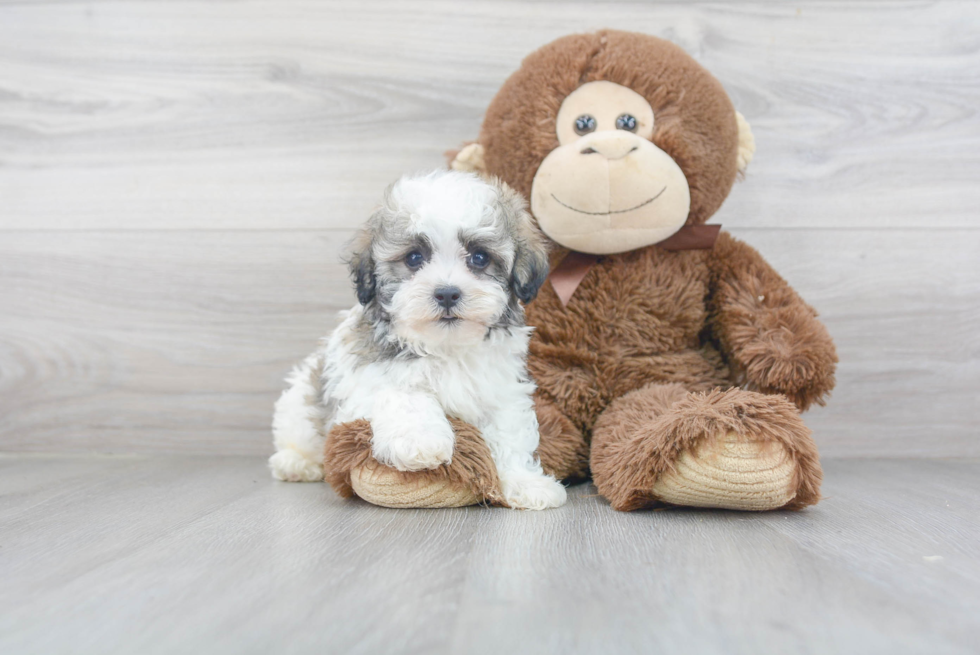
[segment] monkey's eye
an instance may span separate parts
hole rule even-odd
[[[468,258],[468,265],[475,269],[481,270],[487,267],[490,262],[490,256],[484,250],[475,250]]]
[[[595,131],[596,127],[596,121],[594,117],[586,114],[578,117],[575,121],[575,132],[580,135],[584,135]]]
[[[637,125],[637,121],[635,117],[629,114],[622,114],[617,118],[616,123],[617,129],[627,130],[625,131],[635,132]]]
[[[424,256],[419,250],[415,250],[408,253],[404,258],[404,262],[409,269],[415,270],[421,267],[425,260]]]

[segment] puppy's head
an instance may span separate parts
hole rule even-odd
[[[446,171],[402,178],[387,191],[383,203],[355,240],[349,267],[356,286],[358,299],[369,315],[399,341],[424,350],[479,341],[493,329],[524,324],[520,302],[531,302],[548,274],[547,243],[534,224],[521,198],[503,183],[485,181],[473,174]]]

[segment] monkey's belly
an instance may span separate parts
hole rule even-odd
[[[589,431],[596,418],[614,399],[650,383],[667,384],[676,383],[691,391],[707,391],[716,387],[726,388],[731,386],[728,369],[717,352],[711,346],[666,353],[640,354],[624,349],[594,351],[579,345],[532,343],[529,369],[540,390],[557,404],[561,411],[582,430]]]
[[[620,353],[600,358],[600,368],[607,371],[607,394],[611,400],[651,383],[669,384],[674,383],[681,385],[690,391],[706,391],[716,387],[726,387],[730,385],[729,372],[717,351],[709,345],[699,349],[644,355]]]

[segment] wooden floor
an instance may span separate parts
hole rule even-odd
[[[262,459],[249,457],[81,457],[11,455],[0,458],[0,653],[507,653],[976,653],[980,637],[980,460],[831,460],[826,463],[825,501],[802,513],[747,514],[684,510],[616,514],[588,485],[575,487],[565,508],[539,513],[480,508],[452,510],[389,510],[337,498],[325,484],[280,484],[269,480]]]

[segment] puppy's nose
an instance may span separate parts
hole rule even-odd
[[[434,296],[438,304],[448,310],[455,306],[459,301],[462,293],[458,287],[450,286],[435,289]]]
[[[620,130],[610,130],[589,134],[580,141],[581,146],[580,153],[584,155],[598,155],[609,160],[618,160],[638,149],[638,137],[634,134]]]

